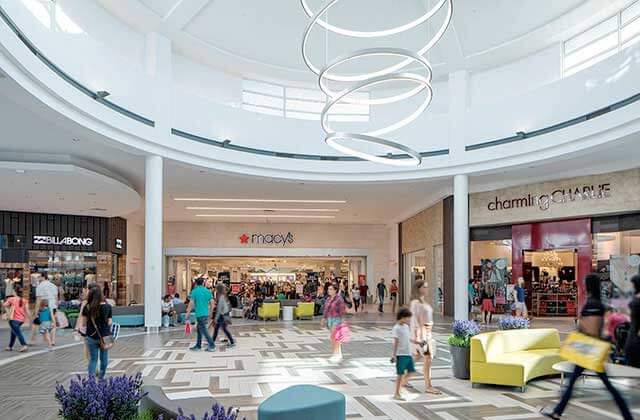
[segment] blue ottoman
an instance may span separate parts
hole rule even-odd
[[[324,388],[312,385],[295,385],[279,392],[273,395],[266,400],[262,402],[258,408],[258,420],[344,420],[346,416],[346,403],[345,396],[341,393]]]
[[[112,318],[113,322],[119,324],[123,327],[136,327],[144,325],[144,315],[113,315]]]

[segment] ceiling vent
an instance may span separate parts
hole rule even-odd
[[[89,211],[94,211],[105,212],[108,210],[103,208],[93,207],[95,208],[90,208]]]

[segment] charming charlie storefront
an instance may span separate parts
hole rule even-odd
[[[598,272],[603,280],[603,295],[615,306],[624,307],[631,290],[629,275],[638,272],[640,248],[640,169],[632,170],[528,185],[470,195],[471,276],[478,291],[489,289],[494,295],[498,312],[510,310],[511,284],[520,277],[524,278],[527,291],[527,304],[534,316],[575,316],[577,309],[585,298],[583,277],[590,272]]]

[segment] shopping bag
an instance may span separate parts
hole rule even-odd
[[[347,324],[343,322],[343,323],[339,324],[334,330],[333,335],[334,341],[338,342],[343,344],[349,342],[351,338],[351,333],[350,329]]]
[[[56,323],[58,328],[66,328],[69,326],[69,322],[67,317],[65,313],[61,311],[56,311],[55,318]]]
[[[560,356],[576,365],[595,372],[605,372],[605,363],[611,350],[611,345],[607,342],[576,331],[573,331],[567,338],[562,345],[560,351]]]
[[[187,321],[185,325],[185,335],[187,336],[191,334],[191,326],[190,322]]]

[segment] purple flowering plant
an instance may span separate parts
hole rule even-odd
[[[476,322],[467,320],[455,320],[452,325],[452,331],[453,335],[449,337],[448,342],[450,345],[458,347],[470,347],[470,338],[480,333],[480,329]]]
[[[498,328],[501,330],[527,329],[530,327],[530,323],[528,319],[523,317],[507,316],[500,319],[498,323]]]
[[[239,420],[238,415],[238,410],[232,407],[225,411],[225,409],[221,404],[215,403],[212,407],[211,415],[208,411],[203,414],[202,420]],[[191,414],[190,416],[185,415],[182,408],[178,408],[179,414],[178,418],[175,420],[198,420],[195,415]]]
[[[119,376],[106,379],[97,379],[93,376],[83,377],[78,376],[77,379],[71,379],[68,389],[61,384],[56,384],[55,397],[60,406],[59,411],[60,417],[65,420],[83,420],[87,419],[98,420],[126,420],[135,419],[138,414],[138,406],[143,395],[141,391],[142,383],[142,377],[140,373],[134,376]]]

